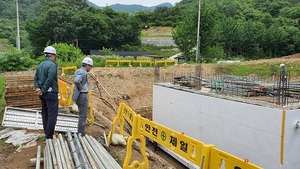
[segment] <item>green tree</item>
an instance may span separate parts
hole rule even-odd
[[[285,44],[285,41],[288,34],[285,32],[284,28],[277,25],[272,25],[268,30],[267,28],[266,37],[266,47],[271,53],[273,57],[279,56],[278,55],[279,50],[281,47],[281,45]]]
[[[44,46],[48,43],[72,43],[79,47],[85,54],[89,54],[89,49],[102,49],[103,47],[115,49],[120,49],[123,45],[127,44],[135,46],[140,44],[139,36],[140,34],[140,22],[134,17],[126,13],[117,12],[108,7],[102,10],[93,8],[87,8],[83,5],[73,5],[69,3],[77,0],[68,0],[60,1],[56,0],[44,5],[47,7],[44,13],[33,19],[27,22],[26,29],[29,34],[29,38],[35,48],[36,53],[37,52],[41,51]],[[80,12],[77,11],[79,7]]]
[[[197,38],[197,31],[195,31],[195,27],[196,29],[198,24],[193,21],[193,17],[190,15],[193,15],[193,12],[191,12],[185,16],[187,17],[181,21],[176,28],[176,30],[172,32],[172,35],[174,42],[185,57],[186,62],[189,61],[189,58],[191,54],[192,49],[196,46],[197,41],[196,36]]]
[[[151,22],[152,15],[155,13],[151,11],[141,10],[143,11],[139,11],[132,15],[135,17],[141,22],[143,26],[149,26],[147,27],[151,26],[153,26],[149,24],[153,22],[152,20]]]
[[[249,22],[244,22],[243,31],[243,36],[242,38],[243,42],[239,45],[240,44],[236,44],[236,50],[237,50],[241,49],[243,53],[244,56],[249,59],[258,59],[262,57],[263,49],[264,36],[266,31],[264,26],[261,22],[251,21],[247,21]]]
[[[14,21],[12,20],[2,18],[4,19],[1,19],[0,17],[0,23],[3,23],[1,24],[0,25],[0,38],[4,39],[8,39],[10,42],[11,43],[15,42],[15,37],[16,33],[15,28],[16,26]]]

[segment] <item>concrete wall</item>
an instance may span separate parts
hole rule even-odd
[[[172,37],[166,37],[162,38],[141,38],[141,42],[143,45],[147,45],[162,46],[176,46],[176,45],[173,40]]]
[[[300,143],[300,127],[296,130],[294,126],[297,120],[300,120],[300,110],[286,110],[286,120],[283,122],[283,109],[268,107],[214,97],[182,90],[166,87],[159,85],[154,85],[153,90],[153,121],[157,122],[170,128],[183,133],[205,143],[214,145],[218,148],[242,159],[247,158],[253,163],[266,169],[291,169],[300,168],[300,151],[299,147]],[[283,155],[283,165],[280,164],[281,155]],[[281,143],[284,143],[283,151],[281,151]],[[284,123],[284,132],[282,132],[282,127]],[[283,142],[280,140],[283,135]]]

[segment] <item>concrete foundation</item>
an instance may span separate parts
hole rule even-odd
[[[163,125],[179,132],[183,132],[187,135],[207,144],[212,144],[216,147],[231,154],[243,159],[247,158],[252,163],[267,169],[293,169],[300,168],[300,125],[297,129],[297,121],[300,121],[300,110],[296,108],[276,106],[268,103],[258,102],[249,102],[245,100],[213,94],[199,92],[186,88],[169,84],[155,84],[153,87],[153,121],[157,122]]]

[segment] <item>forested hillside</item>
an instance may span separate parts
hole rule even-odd
[[[243,57],[246,59],[255,59],[269,57],[276,57],[300,52],[300,1],[296,0],[268,0],[264,1],[256,0],[218,0],[214,1],[210,0],[203,0],[201,6],[201,25],[200,29],[201,45],[201,53],[204,60],[209,61],[213,59],[224,58]],[[176,31],[174,38],[176,42],[184,53],[188,55],[191,49],[196,45],[196,41],[195,37],[197,32],[197,17],[198,6],[196,3],[183,20],[177,24]],[[180,4],[185,4],[189,6],[192,0],[183,0]],[[182,37],[187,37],[183,41]]]
[[[140,11],[133,14],[115,11],[109,7],[102,9],[98,9],[88,6],[85,0],[23,0],[19,2],[21,38],[21,46],[29,51],[35,54],[42,49],[45,45],[55,43],[67,43],[76,45],[87,55],[90,49],[137,50],[141,50],[140,35],[140,31],[147,26],[171,26],[176,28],[173,34],[173,38],[177,46],[184,54],[188,60],[194,60],[195,56],[195,48],[197,40],[198,16],[198,0],[183,0],[173,7],[161,7],[157,8],[153,11]],[[200,44],[201,60],[209,62],[220,59],[239,58],[251,59],[276,57],[300,52],[300,4],[299,0],[268,0],[264,1],[258,0],[201,0],[200,39]],[[0,39],[8,39],[9,43],[15,45],[16,29],[16,9],[15,1],[7,0],[0,1],[0,22],[5,24],[0,24]]]

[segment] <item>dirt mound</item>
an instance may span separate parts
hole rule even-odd
[[[298,54],[289,55],[281,57],[281,58],[286,59],[299,59],[300,57],[300,53],[296,53]]]

